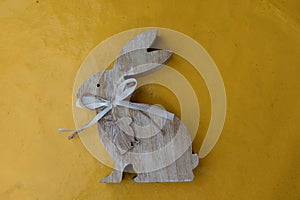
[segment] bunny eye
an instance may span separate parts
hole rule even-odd
[[[100,87],[100,84],[98,82],[97,87]]]

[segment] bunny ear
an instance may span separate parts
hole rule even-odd
[[[167,50],[162,50],[150,48],[154,41],[157,35],[157,30],[154,29],[143,33],[137,36],[125,45],[120,53],[119,57],[116,59],[113,70],[115,75],[114,79],[118,80],[122,77],[126,79],[126,78],[143,76],[144,75],[152,72],[160,68],[163,64],[169,60],[172,55],[172,52]]]
[[[119,54],[119,56],[128,52],[130,52],[139,49],[145,49],[150,48],[154,41],[157,35],[157,30],[155,29],[148,31],[140,34],[134,38],[129,42],[125,45]]]
[[[126,53],[122,55],[116,60],[114,69],[114,74],[119,77],[124,77],[125,79],[133,77],[135,78],[138,77],[151,73],[159,68],[170,59],[173,53],[172,51],[166,50],[161,50],[149,51],[149,49],[138,49],[133,51]]]
[[[133,77],[138,77],[146,75],[151,73],[161,68],[163,65],[165,63],[170,59],[173,53],[172,51],[166,50],[155,50],[157,51],[147,52],[144,56],[144,60],[141,60],[133,64],[136,64],[132,66],[131,67],[130,69],[124,77],[125,79]]]

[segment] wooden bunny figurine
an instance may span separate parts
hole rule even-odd
[[[96,123],[98,127],[99,136],[106,149],[114,160],[114,168],[111,174],[101,180],[101,182],[110,183],[118,183],[122,181],[123,172],[127,166],[131,166],[132,170],[138,174],[133,180],[135,182],[185,182],[192,181],[194,177],[192,170],[198,165],[199,160],[198,155],[192,153],[191,139],[188,130],[180,119],[173,114],[156,106],[138,103],[133,103],[128,100],[134,91],[137,85],[137,77],[144,76],[158,69],[171,58],[173,52],[166,50],[150,49],[157,35],[157,30],[150,30],[137,36],[124,46],[115,62],[113,69],[100,72],[93,75],[84,82],[79,89],[77,95],[79,107],[85,108],[96,112],[95,118],[83,127],[75,131],[69,138],[73,138],[74,136],[88,127]],[[60,130],[60,132],[66,132],[71,130]]]

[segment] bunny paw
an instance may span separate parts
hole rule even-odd
[[[117,170],[113,170],[111,174],[108,176],[104,178],[102,178],[100,182],[103,183],[119,183],[121,182],[123,177],[123,173],[122,172]]]

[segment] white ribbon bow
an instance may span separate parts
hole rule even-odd
[[[130,78],[122,82],[118,87],[116,91],[115,97],[110,101],[100,98],[95,97],[97,96],[91,95],[84,95],[79,99],[77,100],[76,105],[77,107],[95,111],[100,110],[99,112],[92,120],[82,127],[76,130],[64,129],[58,129],[59,133],[68,132],[75,132],[67,138],[72,139],[76,135],[82,131],[98,122],[100,119],[114,107],[121,106],[129,108],[146,112],[168,119],[173,120],[174,114],[162,109],[144,104],[134,103],[124,100],[129,96],[135,91],[137,84],[136,79]],[[131,84],[132,86],[127,87]],[[82,104],[83,106],[79,105]]]

